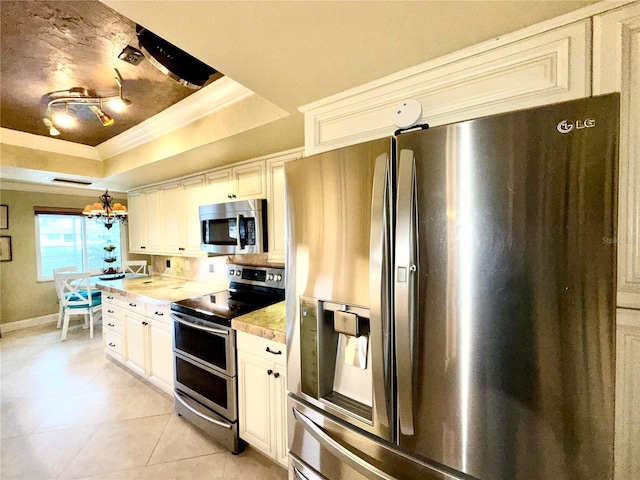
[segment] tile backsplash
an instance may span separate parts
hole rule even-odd
[[[159,256],[153,255],[148,262],[150,267],[152,267],[154,275],[159,275],[204,282],[217,283],[226,283],[226,264],[235,264],[284,267],[284,264],[275,264],[267,262],[267,254],[256,254],[254,255],[227,255],[215,256],[204,258]]]

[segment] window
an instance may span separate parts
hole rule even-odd
[[[107,268],[104,262],[105,252],[104,247],[109,241],[117,247],[114,253],[117,259],[114,265],[121,265],[121,231],[120,224],[114,224],[111,229],[106,229],[104,225],[94,220],[77,215],[45,214],[36,214],[36,241],[38,272],[38,281],[53,280],[53,269],[68,266],[76,266],[78,271],[101,270]]]

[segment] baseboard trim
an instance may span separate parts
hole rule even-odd
[[[58,314],[51,314],[43,316],[18,321],[0,324],[0,330],[4,333],[18,330],[51,323],[57,323]]]

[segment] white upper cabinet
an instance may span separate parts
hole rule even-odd
[[[590,74],[591,70],[591,25],[590,18],[537,34],[490,41],[414,67],[299,108],[305,115],[305,153],[308,155],[393,134],[395,109],[402,100],[412,98],[421,102],[423,109],[421,122],[434,126],[520,109],[585,97],[591,94]]]
[[[254,198],[264,198],[266,194],[265,160],[259,160],[240,164],[231,168],[219,169],[206,174],[207,183],[211,196],[211,200],[207,203],[221,203],[232,201]]]
[[[164,245],[159,249],[170,255],[183,255],[198,256],[202,254],[200,250],[200,239],[199,206],[208,203],[206,185],[204,175],[172,183],[164,184],[160,187],[164,193]]]
[[[620,91],[621,111],[619,181],[618,230],[617,242],[618,250],[618,307],[640,308],[640,3],[636,3],[607,12],[594,18],[594,95]]]
[[[267,181],[265,156],[261,158],[241,163],[229,168],[217,169],[197,176],[178,179],[128,193],[130,252],[137,253],[196,257],[208,255],[200,250],[200,233],[199,206],[253,198],[267,198]],[[276,230],[282,234],[278,241],[283,254],[283,227]],[[283,204],[283,197],[278,204]]]
[[[169,250],[176,251],[180,248],[183,223],[184,217],[181,213],[183,209],[184,191],[179,182],[175,182],[168,184],[162,185],[163,197],[163,215],[164,243],[163,247]]]
[[[235,167],[231,171],[231,184],[229,189],[232,200],[237,200],[253,198],[264,198],[266,194],[265,162],[262,160]]]
[[[303,149],[294,149],[266,160],[267,181],[268,237],[268,258],[270,262],[279,263],[284,263],[285,259],[286,236],[285,235],[285,202],[284,179],[284,165],[288,162],[302,157],[303,153]]]
[[[217,170],[210,173],[206,174],[206,180],[210,197],[209,204],[222,203],[230,200],[229,188],[231,173],[231,169],[223,169],[221,170]]]
[[[204,176],[199,176],[182,181],[184,195],[181,215],[184,219],[185,224],[182,230],[181,243],[179,247],[179,251],[188,253],[192,256],[195,254],[201,255],[200,244],[200,233],[199,206],[211,203],[209,193]]]
[[[130,252],[145,253],[147,243],[146,216],[146,196],[143,192],[139,191],[128,194],[128,208],[129,212],[128,219],[129,246]]]
[[[147,242],[146,251],[157,251],[163,248],[165,242],[164,213],[164,191],[160,188],[155,187],[144,192],[146,196],[146,238]]]

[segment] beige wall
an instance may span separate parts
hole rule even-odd
[[[0,194],[0,203],[9,206],[9,230],[0,230],[0,235],[11,235],[12,253],[12,262],[0,262],[0,325],[21,320],[39,317],[55,313],[59,311],[53,281],[37,282],[37,271],[34,206],[67,207],[82,208],[88,203],[94,203],[98,195],[94,194],[77,196],[64,194],[44,193],[1,189]]]

